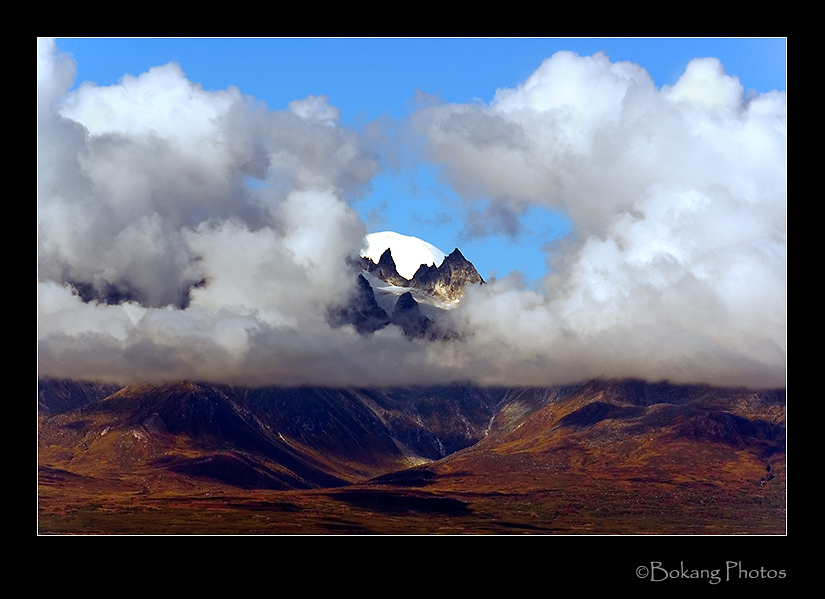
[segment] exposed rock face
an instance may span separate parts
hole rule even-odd
[[[423,315],[419,305],[412,296],[411,292],[407,292],[400,296],[393,310],[391,317],[391,322],[401,327],[405,334],[411,337],[420,337],[424,336],[431,330],[433,323],[430,319]]]
[[[501,391],[460,387],[377,389],[287,388],[248,388],[190,382],[158,386],[138,385],[123,387],[107,394],[89,395],[86,388],[69,381],[40,381],[39,465],[50,471],[108,479],[113,471],[117,479],[137,473],[140,486],[146,484],[146,466],[170,482],[182,476],[208,486],[210,481],[241,488],[280,489],[334,487],[402,469],[415,462],[436,460],[481,440],[501,398]],[[73,393],[82,399],[75,405],[66,405],[64,395]]]
[[[175,293],[170,292],[161,298],[150,298],[124,282],[105,282],[96,284],[78,280],[71,280],[67,282],[80,299],[85,303],[96,303],[108,305],[117,305],[128,302],[133,302],[150,307],[158,307],[173,306],[185,310],[190,304],[190,295],[193,290],[207,285],[205,279],[188,281],[182,285]]]
[[[467,285],[474,284],[484,284],[483,280],[475,268],[463,255],[457,247],[452,253],[448,255],[439,267],[422,265],[412,278],[411,286],[424,290],[442,299],[449,301],[454,301],[461,298]]]
[[[379,306],[375,298],[374,292],[368,281],[361,275],[359,275],[356,293],[348,304],[332,310],[329,315],[330,322],[335,326],[341,326],[345,324],[353,324],[359,333],[366,334],[371,333],[390,324],[390,319],[386,311]]]
[[[390,308],[385,298],[383,309],[376,299],[375,292],[370,283],[363,275],[359,275],[358,290],[351,303],[330,312],[330,320],[334,326],[353,324],[360,334],[368,334],[390,324],[397,325],[410,337],[448,338],[453,336],[446,331],[439,331],[437,316],[422,311],[418,301],[434,300],[436,305],[453,304],[462,298],[467,285],[485,283],[474,267],[457,248],[444,259],[440,266],[421,264],[411,280],[399,274],[390,247],[381,254],[378,264],[368,257],[362,257],[359,264],[362,271],[395,288],[409,288],[410,292],[402,293]],[[389,293],[382,291],[382,297],[386,298],[400,292],[396,289]]]
[[[383,281],[396,286],[407,287],[423,290],[440,299],[451,301],[460,299],[467,285],[474,284],[484,284],[483,280],[472,263],[465,258],[458,248],[446,257],[440,266],[422,264],[411,279],[406,279],[398,273],[389,247],[382,255],[377,264],[368,258],[362,258],[362,268]]]
[[[410,285],[410,281],[399,274],[390,249],[388,248],[381,256],[377,264],[368,258],[363,259],[363,268],[383,281],[394,285],[406,287]]]

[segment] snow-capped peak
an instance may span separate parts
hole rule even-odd
[[[431,244],[416,237],[404,235],[390,231],[385,231],[368,234],[365,238],[364,247],[360,254],[377,263],[386,249],[390,248],[397,272],[404,278],[411,279],[421,264],[440,266],[446,256],[446,254]]]

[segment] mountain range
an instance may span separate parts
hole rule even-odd
[[[173,385],[116,387],[45,379],[39,385],[39,526],[45,533],[209,533],[320,534],[342,532],[365,534],[445,533],[686,534],[782,534],[785,529],[785,391],[732,389],[627,380],[593,381],[553,388],[483,388],[468,386],[387,389],[245,388],[186,382]]]
[[[43,534],[611,534],[783,535],[786,530],[785,389],[720,388],[638,380],[592,380],[552,387],[483,387],[471,385],[371,388],[247,387],[187,381],[164,385],[122,385],[42,378],[38,383],[38,531]],[[412,337],[448,335],[438,317],[458,303],[468,286],[485,283],[458,249],[442,258],[428,245],[406,241],[402,248],[379,248],[378,260],[362,255],[356,297],[329,317],[338,327],[348,323],[365,336],[386,326],[399,326]],[[408,278],[397,271],[394,253],[407,264],[416,250],[442,261],[425,262]]]
[[[379,244],[382,240],[387,247],[382,250],[377,261],[370,257],[369,252],[360,257],[357,291],[355,295],[346,305],[337,307],[330,312],[330,322],[337,326],[352,324],[360,333],[368,334],[392,324],[399,326],[409,337],[448,338],[456,333],[439,325],[443,313],[458,304],[468,286],[485,284],[473,264],[465,258],[458,248],[447,256],[429,244],[416,238],[383,232],[367,238],[368,249],[385,246]],[[396,263],[395,254],[406,264],[422,261],[409,278],[400,274]],[[440,258],[440,264],[434,263]]]

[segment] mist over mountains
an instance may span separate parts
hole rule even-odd
[[[427,157],[467,202],[466,231],[518,231],[519,217],[532,205],[567,213],[576,227],[572,236],[547,250],[548,274],[539,288],[527,286],[515,275],[463,286],[460,301],[438,315],[449,336],[410,334],[433,307],[415,298],[418,290],[450,290],[425,268],[396,313],[376,303],[390,319],[413,315],[406,326],[375,326],[368,334],[355,322],[330,321],[329,312],[349,309],[368,285],[374,296],[383,292],[360,262],[368,231],[354,204],[385,163],[384,136],[344,128],[337,110],[324,96],[297,99],[283,110],[273,110],[235,88],[206,91],[171,62],[106,88],[87,83],[71,91],[76,65],[49,40],[38,40],[38,367],[40,376],[117,383],[195,380],[226,384],[361,386],[435,384],[469,381],[482,385],[544,385],[607,377],[772,387],[784,386],[786,355],[786,93],[751,94],[713,58],[695,59],[675,86],[656,88],[642,66],[561,52],[548,58],[519,88],[500,90],[489,104],[421,104],[402,127],[423,141]]]

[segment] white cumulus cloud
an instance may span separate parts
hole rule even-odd
[[[330,327],[326,308],[346,298],[356,283],[348,261],[359,253],[367,230],[350,202],[378,172],[380,159],[370,141],[342,125],[339,112],[324,95],[297,99],[284,110],[272,111],[234,87],[212,92],[189,80],[177,64],[161,65],[111,86],[73,85],[75,64],[49,40],[38,40],[38,356],[41,375],[121,381],[198,379],[259,384],[414,384],[471,380],[492,384],[551,384],[595,376],[632,376],[740,384],[783,384],[786,346],[786,104],[783,92],[750,96],[716,59],[696,59],[674,86],[657,88],[641,65],[563,52],[548,58],[520,87],[499,90],[490,104],[438,104],[422,107],[411,119],[432,160],[467,203],[467,226],[480,231],[508,228],[536,205],[565,213],[574,225],[573,235],[548,253],[548,273],[542,289],[527,289],[513,276],[472,289],[449,317],[463,338],[447,343],[412,342],[393,326],[364,337],[349,327]]]
[[[715,59],[694,59],[674,87],[656,88],[644,68],[630,63],[611,63],[603,53],[585,58],[563,51],[549,58],[520,88],[499,90],[490,105],[437,105],[422,109],[418,125],[430,144],[430,155],[469,203],[483,197],[517,215],[530,206],[541,206],[568,214],[575,226],[574,237],[548,258],[553,266],[545,281],[545,293],[537,300],[532,292],[488,289],[464,305],[465,327],[489,338],[489,348],[506,343],[515,364],[535,362],[534,378],[557,368],[579,375],[631,375],[688,380],[707,378],[720,382],[783,384],[786,342],[786,241],[787,161],[785,93],[775,92],[746,98],[742,84]],[[536,331],[515,323],[536,322]]]

